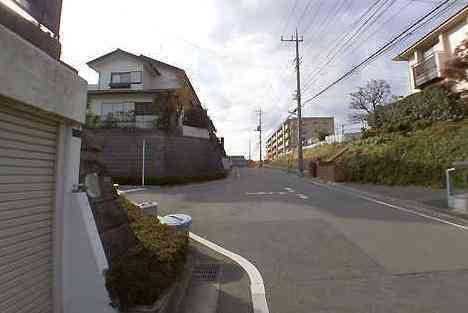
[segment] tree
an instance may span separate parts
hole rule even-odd
[[[359,87],[357,91],[350,94],[351,98],[350,108],[352,111],[349,116],[350,120],[354,122],[361,122],[365,121],[371,126],[379,124],[379,117],[376,110],[379,106],[385,105],[390,98],[391,93],[389,84],[384,80],[370,80],[365,87]]]

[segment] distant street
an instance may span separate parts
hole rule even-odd
[[[194,218],[192,231],[201,236],[245,257],[258,267],[264,279],[269,306],[272,313],[347,312],[449,313],[467,311],[468,303],[468,231],[384,206],[330,189],[312,184],[306,180],[282,172],[269,169],[246,169],[234,169],[228,179],[196,185],[152,189],[148,191],[128,194],[131,200],[155,200],[161,204],[161,214],[172,213],[188,213]]]

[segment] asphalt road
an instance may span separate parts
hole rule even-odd
[[[228,179],[197,185],[154,189],[127,195],[131,200],[155,200],[161,204],[161,214],[172,213],[187,213],[193,217],[193,232],[245,257],[258,267],[264,280],[271,313],[304,312],[389,312],[410,313],[468,312],[468,231],[404,212],[328,188],[315,185],[304,179],[279,171],[268,169],[234,169]]]

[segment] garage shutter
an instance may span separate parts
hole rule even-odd
[[[52,283],[53,279],[52,268],[52,225],[55,196],[55,188],[54,184],[56,141],[58,127],[57,122],[37,113],[19,110],[20,103],[13,107],[0,97],[0,312],[4,313],[41,312],[52,312]]]

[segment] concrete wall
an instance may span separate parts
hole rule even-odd
[[[79,210],[73,190],[78,181],[81,139],[73,135],[73,129],[85,120],[86,100],[86,81],[79,77],[77,72],[44,52],[0,24],[0,74],[0,95],[13,99],[18,104],[18,108],[27,112],[38,112],[58,121],[57,151],[55,158],[55,206],[53,222],[53,290],[54,312],[67,313],[92,312],[114,312],[110,306],[101,265],[93,249],[99,246],[99,239],[93,238],[89,226],[94,222],[89,219],[85,222],[84,211]]]
[[[146,143],[145,176],[148,183],[152,179],[178,178],[215,176],[225,172],[222,160],[222,154],[217,144],[207,139],[169,135],[162,131],[153,129],[149,130],[139,129],[130,130],[122,129],[92,129],[93,136],[101,145],[100,161],[106,166],[110,176],[115,177],[135,178],[137,182],[141,181],[142,170],[143,138]]]
[[[84,123],[85,117],[85,111],[83,107],[86,102],[86,81],[79,77],[75,71],[54,59],[44,52],[18,36],[0,24],[0,67],[2,75],[0,75],[0,94],[32,106],[68,119]]]

